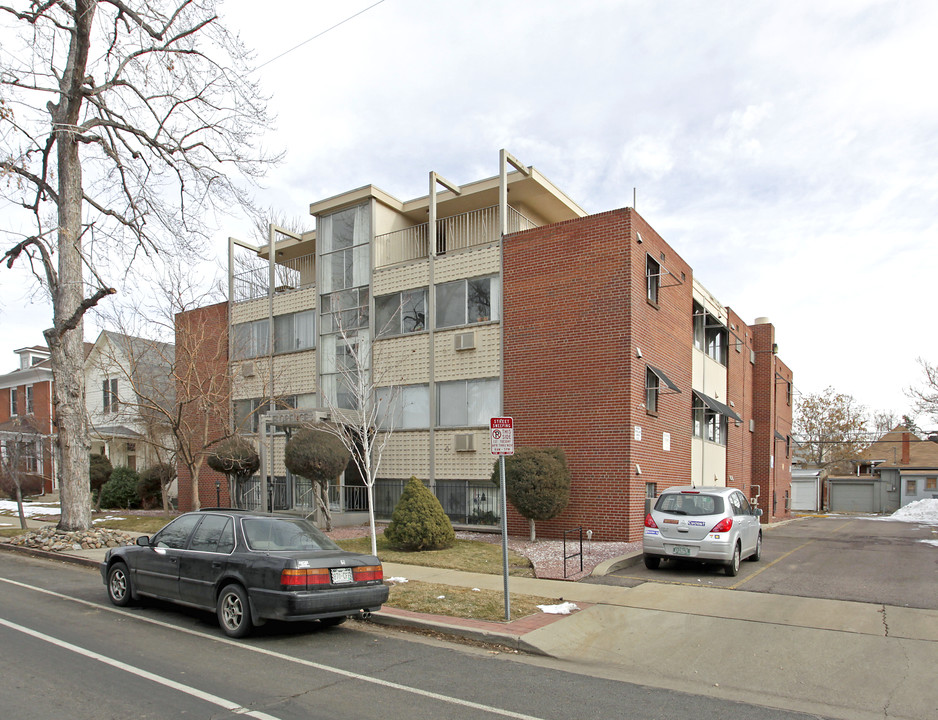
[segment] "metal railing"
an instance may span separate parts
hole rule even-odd
[[[580,562],[579,572],[583,572],[583,528],[581,526],[573,529],[563,531],[564,578],[568,577],[567,568],[567,563],[568,559],[573,559],[579,556]],[[567,536],[571,533],[578,533],[578,551],[572,553],[568,555],[567,550]],[[577,546],[571,543],[571,549],[576,549]]]
[[[435,253],[439,255],[497,241],[499,236],[498,205],[437,220]],[[379,267],[429,257],[429,243],[428,222],[423,224],[375,237],[375,265]],[[534,223],[509,206],[508,213],[507,231],[511,233],[536,227]]]
[[[329,485],[329,499],[330,507],[333,511],[344,512],[364,512],[368,510],[368,503],[367,488],[364,486],[347,486]]]
[[[269,266],[265,260],[256,256],[252,256],[243,264],[251,266],[234,273],[231,294],[232,301],[236,303],[266,297],[269,289]],[[312,286],[315,282],[315,254],[309,254],[279,261],[275,265],[275,292],[283,292]]]
[[[458,524],[486,526],[497,526],[500,521],[500,516],[497,487],[487,482],[456,480],[438,480],[433,491],[450,520]],[[378,480],[375,484],[375,516],[383,519],[389,519],[398,503],[407,481],[401,480]]]

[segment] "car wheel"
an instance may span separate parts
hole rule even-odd
[[[319,621],[323,626],[328,627],[334,627],[345,623],[348,618],[347,616],[341,616],[339,617],[320,618]]]
[[[729,564],[725,565],[725,572],[727,576],[734,577],[738,574],[740,566],[741,550],[739,543],[735,545],[732,558]]]
[[[654,556],[644,555],[643,558],[645,566],[649,569],[658,569],[660,564],[661,558]]]
[[[109,599],[116,606],[126,606],[131,602],[132,596],[131,582],[128,569],[125,563],[121,562],[116,562],[109,568],[107,587]]]
[[[250,632],[252,625],[249,601],[245,591],[240,585],[230,584],[223,588],[218,598],[217,605],[217,617],[221,628],[228,636],[236,638],[244,637]]]
[[[761,554],[762,542],[763,540],[761,530],[758,535],[757,542],[755,549],[753,553],[748,559],[753,562],[758,562],[761,558]]]

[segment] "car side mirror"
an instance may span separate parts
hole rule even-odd
[[[761,517],[763,514],[763,510],[760,508],[756,508],[754,511],[754,515],[757,517]]]
[[[149,547],[150,545],[150,540],[149,536],[142,535],[137,537],[136,543],[138,546]]]

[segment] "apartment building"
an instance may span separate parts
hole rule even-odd
[[[429,483],[455,524],[493,525],[499,520],[488,428],[492,416],[513,415],[517,445],[558,446],[566,451],[573,478],[570,507],[556,520],[538,523],[538,533],[549,537],[578,526],[593,530],[595,540],[637,540],[641,534],[647,499],[673,484],[732,485],[759,499],[767,518],[785,516],[791,472],[784,450],[790,446],[791,372],[777,359],[773,326],[764,318],[749,326],[710,294],[676,252],[632,208],[589,215],[542,175],[502,150],[497,176],[459,186],[431,171],[426,196],[404,202],[371,185],[310,204],[317,230],[299,235],[274,227],[265,246],[232,240],[229,249],[229,326],[232,426],[254,439],[262,456],[262,471],[234,501],[250,506],[309,512],[313,507],[311,488],[302,478],[292,478],[283,465],[283,446],[295,424],[318,418],[340,422],[363,405],[353,380],[364,375],[384,411],[377,424],[393,425],[375,485],[375,514],[389,517],[406,480],[413,474]],[[333,510],[353,521],[367,505],[362,481],[351,467],[329,492]],[[509,509],[511,531],[523,533],[527,523]]]
[[[42,476],[42,492],[51,492],[57,489],[53,445],[53,381],[49,349],[43,345],[17,349],[18,365],[14,370],[0,376],[0,448],[5,460],[15,458],[26,473]]]

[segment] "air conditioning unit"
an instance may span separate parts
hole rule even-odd
[[[455,350],[458,351],[474,349],[475,347],[475,332],[463,332],[455,334]]]
[[[461,433],[454,436],[454,446],[456,452],[470,452],[475,451],[475,435],[472,433]]]
[[[255,362],[249,361],[242,363],[241,368],[241,372],[243,377],[247,378],[255,376],[256,369],[255,368]]]

